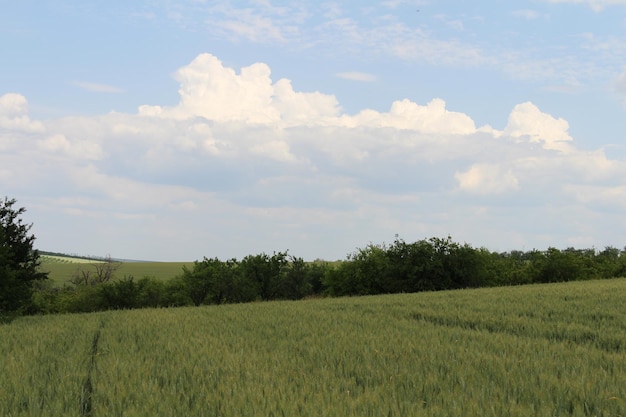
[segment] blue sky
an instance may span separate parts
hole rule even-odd
[[[194,260],[204,256],[226,258],[282,250],[307,259],[341,259],[359,246],[392,241],[396,234],[408,241],[450,235],[454,240],[497,251],[576,247],[624,247],[626,196],[626,0],[562,0],[454,2],[436,0],[335,2],[161,0],[90,2],[74,0],[26,0],[3,5],[0,29],[0,194],[15,198],[27,211],[39,249],[147,260]]]

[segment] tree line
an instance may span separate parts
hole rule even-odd
[[[443,238],[434,237],[410,243],[398,238],[391,244],[370,244],[349,255],[347,260],[325,275],[324,288],[327,293],[335,296],[427,291],[570,281],[619,277],[626,276],[626,247],[622,250],[607,246],[604,250],[568,248],[561,250],[551,247],[544,251],[534,249],[530,251],[493,252],[483,248],[475,248],[466,243],[462,244],[452,241],[451,237]]]
[[[121,278],[101,279],[105,275],[109,275],[119,266],[110,259],[103,263],[93,264],[90,269],[80,269],[69,283],[61,287],[45,282],[36,284],[33,296],[33,310],[44,313],[84,312],[113,309],[123,309],[151,307],[195,306],[211,304],[239,303],[276,300],[295,300],[318,294],[323,294],[323,280],[328,264],[321,262],[309,263],[286,252],[278,252],[271,255],[266,254],[250,255],[240,260],[234,259],[223,261],[216,258],[205,258],[200,261],[195,261],[191,267],[183,267],[181,274],[166,280],[147,276],[137,279],[129,274]]]
[[[94,264],[94,274],[84,273],[62,288],[38,283],[33,295],[33,312],[52,313],[152,307],[187,306],[278,300],[296,300],[309,297],[369,295],[556,282],[610,278],[626,275],[626,251],[608,247],[601,251],[590,249],[579,250],[574,248],[503,252],[499,253],[455,242],[449,237],[425,239],[410,243],[398,238],[391,244],[370,244],[349,255],[346,260],[331,263],[322,261],[307,262],[286,252],[277,252],[270,255],[264,253],[223,261],[216,258],[205,258],[182,270],[181,274],[166,281],[150,277],[135,278],[131,276],[102,280],[101,275],[111,273],[103,264]],[[85,275],[92,279],[83,279]]]
[[[79,270],[70,282],[62,286],[54,286],[39,269],[39,253],[33,249],[34,236],[29,235],[30,225],[23,224],[20,218],[25,209],[14,209],[15,200],[6,199],[0,205],[0,318],[16,314],[79,312],[150,307],[191,306],[276,300],[295,300],[308,297],[368,295],[569,281],[626,276],[626,249],[607,247],[602,250],[574,248],[503,252],[499,253],[454,242],[451,237],[425,239],[414,242],[406,242],[398,237],[390,244],[369,244],[348,255],[345,260],[330,263],[322,261],[309,262],[285,252],[263,253],[225,261],[206,257],[181,270],[180,274],[168,280],[161,280],[151,277],[117,276],[118,263],[109,258],[104,261]]]

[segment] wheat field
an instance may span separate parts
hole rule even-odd
[[[626,279],[555,284],[425,293],[167,309],[151,309],[88,314],[24,317],[0,326],[0,416],[452,416],[626,416]]]

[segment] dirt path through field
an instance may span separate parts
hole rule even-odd
[[[80,401],[80,415],[83,417],[88,417],[92,415],[93,406],[92,402],[93,392],[93,386],[91,378],[95,365],[96,357],[98,353],[98,346],[102,330],[106,324],[103,320],[94,335],[91,347],[87,376],[83,385]]]

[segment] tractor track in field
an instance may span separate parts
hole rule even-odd
[[[483,331],[495,334],[504,334],[519,337],[550,340],[558,342],[569,343],[582,346],[587,346],[604,351],[608,353],[620,353],[626,350],[626,345],[621,337],[604,336],[592,330],[588,330],[583,332],[568,332],[565,330],[560,331],[558,328],[547,329],[542,331],[535,331],[524,326],[516,327],[512,325],[508,326],[498,322],[492,323],[476,320],[423,314],[418,312],[414,312],[410,314],[410,319],[446,327],[477,331]]]
[[[96,359],[98,352],[98,347],[102,330],[105,324],[103,320],[94,334],[91,345],[87,375],[82,387],[80,398],[80,417],[87,417],[92,416],[93,409],[93,405],[92,401],[93,397],[93,391],[92,374],[95,367]]]

